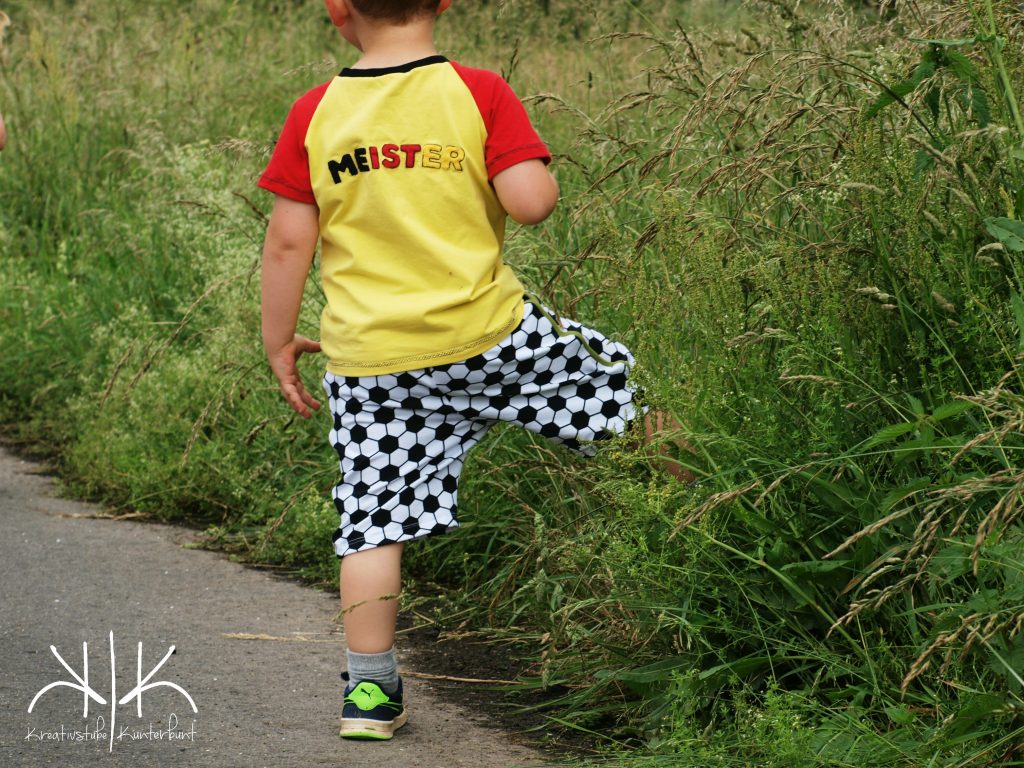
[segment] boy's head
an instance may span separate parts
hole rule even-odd
[[[422,16],[436,16],[443,0],[349,0],[352,6],[364,17],[375,21],[380,21],[398,25],[402,25]]]

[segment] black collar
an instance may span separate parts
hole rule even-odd
[[[376,77],[390,74],[405,73],[424,66],[447,62],[448,60],[445,56],[439,54],[391,67],[359,69],[344,67],[339,74],[340,77]]]

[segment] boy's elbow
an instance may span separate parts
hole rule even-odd
[[[533,225],[538,224],[545,220],[555,208],[554,202],[547,204],[538,201],[526,204],[512,211],[508,211],[509,216],[518,223],[524,225]]]
[[[532,189],[530,193],[519,195],[506,203],[506,210],[509,216],[519,224],[532,225],[542,222],[552,213],[557,204],[559,193],[558,185],[554,178],[549,173],[547,176],[548,184]]]
[[[536,224],[548,217],[556,205],[559,193],[558,184],[541,159],[532,159],[512,166],[495,175],[492,182],[497,197],[504,209],[513,220],[521,224]]]
[[[269,222],[264,243],[263,256],[264,262],[290,262],[296,259],[311,260],[313,256],[319,235],[318,210],[316,206],[294,201],[278,195]]]

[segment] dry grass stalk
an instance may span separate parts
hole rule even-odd
[[[976,644],[988,646],[994,638],[1001,635],[1011,639],[1019,635],[1024,624],[1024,610],[1016,612],[998,612],[993,614],[974,612],[962,617],[957,628],[939,633],[931,643],[918,655],[901,683],[901,694],[905,695],[910,685],[931,666],[931,661],[938,652],[942,651],[942,662],[938,673],[944,674],[957,656],[969,653]]]
[[[866,527],[849,537],[841,544],[830,552],[825,555],[823,559],[830,559],[834,557],[855,544],[862,539],[872,535],[887,527],[892,523],[904,517],[914,511],[915,507],[911,505],[897,510],[889,514],[872,524]],[[913,495],[913,493],[905,495],[900,501]]]
[[[762,484],[760,480],[754,480],[740,487],[713,494],[696,510],[683,521],[669,536],[670,540],[677,535],[679,531],[696,523],[707,513],[726,505],[744,496],[754,489],[759,488]]]
[[[956,309],[955,305],[937,291],[932,291],[931,297],[942,310],[949,313],[955,313]],[[930,215],[926,210],[925,214]]]
[[[290,642],[315,643],[326,643],[337,644],[342,642],[342,637],[339,635],[331,639],[324,639],[310,638],[307,635],[312,633],[298,633],[293,636],[275,636],[262,633],[247,633],[236,632],[232,633],[223,633],[222,636],[228,639],[255,641]]]
[[[807,374],[790,374],[788,369],[779,375],[779,380],[783,382],[796,382],[805,381],[812,382],[834,387],[841,385],[841,382],[817,375]]]
[[[973,527],[973,542],[970,553],[971,574],[978,578],[983,550],[1015,527],[1024,515],[1024,469],[1003,466],[980,476],[966,477],[949,486],[908,492],[896,502],[905,505],[852,535],[826,557],[831,558],[866,537],[876,534],[913,512],[922,516],[906,542],[869,566],[864,577],[853,580],[847,588],[861,594],[832,627],[847,625],[865,610],[877,610],[893,597],[911,590],[927,575],[941,549]],[[941,654],[940,674],[944,673],[957,657],[968,653],[978,645],[988,645],[996,636],[1015,637],[1024,629],[1024,611],[1014,610],[974,611],[960,618],[957,627],[939,632],[912,663],[900,686],[903,695],[917,678],[934,667],[933,660]],[[994,388],[982,394],[961,398],[982,408],[991,427],[965,443],[953,458],[953,464],[971,457],[981,462],[1004,455],[1003,444],[1019,436],[1024,426],[1024,399],[1014,391],[1022,375],[1020,357]],[[874,583],[895,577],[895,581],[880,589],[870,589]],[[859,292],[873,296],[873,286]]]
[[[748,344],[757,343],[765,340],[779,337],[784,335],[784,331],[778,328],[766,327],[760,331],[748,331],[725,342],[727,348],[734,348],[743,346]]]

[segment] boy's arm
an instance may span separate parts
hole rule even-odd
[[[305,284],[314,254],[319,231],[318,207],[277,195],[268,226],[263,252],[261,283],[262,305],[262,333],[264,346],[271,368],[279,383],[282,394],[293,409],[308,419],[311,415],[309,408],[318,409],[321,405],[305,389],[295,364],[302,353],[320,351],[320,343],[294,334]]]
[[[541,159],[530,159],[512,166],[496,174],[492,181],[497,197],[510,217],[518,223],[531,225],[539,223],[548,217],[557,203],[559,192],[558,184]]]

